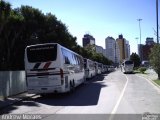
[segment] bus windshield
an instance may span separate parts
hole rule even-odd
[[[51,44],[53,45],[44,45],[34,46],[27,48],[27,53],[28,61],[31,62],[44,62],[51,61],[55,61],[57,57],[57,45],[55,44]]]
[[[128,65],[133,64],[133,61],[125,61],[125,64]]]

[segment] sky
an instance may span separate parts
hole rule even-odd
[[[21,5],[28,5],[41,10],[44,14],[49,13],[53,14],[67,26],[69,31],[73,36],[77,37],[77,43],[82,46],[82,39],[84,34],[88,33],[92,35],[96,40],[96,44],[105,48],[105,38],[111,36],[116,39],[118,38],[118,35],[122,34],[125,39],[129,41],[131,54],[133,52],[137,52],[137,46],[140,42],[140,39],[135,38],[140,38],[139,23],[136,19],[142,19],[141,24],[141,43],[144,44],[147,37],[153,37],[156,42],[156,38],[155,34],[154,29],[156,30],[156,0],[6,0],[11,4],[13,8],[21,7]],[[160,0],[159,0],[159,4],[160,4]],[[160,14],[160,9],[159,12]]]

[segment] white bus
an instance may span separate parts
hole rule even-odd
[[[83,57],[72,51],[56,43],[47,43],[45,44],[39,44],[35,45],[27,46],[25,50],[25,69],[26,73],[27,87],[28,93],[37,93],[41,94],[50,93],[61,93],[71,91],[77,86],[84,82],[85,81],[84,64]]]
[[[104,72],[108,72],[108,65],[104,65]]]
[[[85,74],[86,78],[91,78],[95,76],[96,74],[95,68],[95,64],[94,61],[90,60],[91,59],[84,58],[84,64]]]
[[[102,63],[98,63],[98,74],[101,74],[103,71],[103,64]]]
[[[122,63],[121,68],[122,72],[125,73],[133,73],[134,63],[134,62],[130,60],[126,60]]]
[[[94,61],[95,71],[96,76],[98,73],[98,62]]]

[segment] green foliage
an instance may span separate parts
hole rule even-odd
[[[23,16],[18,13],[17,11],[13,10],[9,7],[11,5],[8,3],[4,3],[6,2],[1,1],[1,5],[3,3],[4,5],[2,6],[6,8],[1,9],[4,11],[0,11],[4,14],[1,14],[0,18],[2,22],[1,21],[0,32],[0,39],[0,69],[4,70],[13,69],[17,62],[21,67],[20,63],[24,64],[22,63],[24,62],[19,62],[18,56],[19,57],[23,54],[18,54],[21,52],[16,52],[22,50],[18,48],[22,47],[21,46],[22,34],[24,28],[23,23]],[[17,57],[17,61],[16,59]],[[19,67],[18,65],[17,67]],[[23,55],[24,57],[24,54]]]
[[[134,67],[139,67],[141,63],[140,58],[136,53],[132,53],[130,57],[130,61],[131,59],[134,63]]]
[[[148,69],[145,67],[141,67],[138,69],[141,73],[145,74],[143,73]]]
[[[109,60],[101,54],[97,53],[96,54],[95,47],[94,45],[88,45],[87,47],[83,48],[81,49],[83,49],[81,53],[77,52],[80,54],[85,58],[91,59],[91,60],[99,62],[107,65],[111,65],[113,62]]]
[[[153,80],[154,82],[160,86],[160,80],[159,79],[157,80]]]
[[[0,1],[0,50],[0,70],[17,70],[24,69],[24,51],[26,46],[28,45],[42,43],[58,43],[80,54],[84,57],[100,62],[104,64],[111,64],[112,62],[110,61],[102,55],[95,52],[95,47],[93,46],[88,46],[88,48],[82,48],[81,46],[77,45],[77,41],[76,43],[77,38],[73,36],[68,32],[68,27],[67,29],[66,25],[56,18],[56,16],[49,13],[45,15],[41,11],[30,6],[21,6],[20,8],[12,9],[10,3],[8,3],[2,0],[3,1]]]
[[[67,27],[53,15],[49,13],[45,15],[39,10],[31,7],[29,6],[21,6],[21,8],[11,9],[10,4],[4,1],[0,1],[0,39],[0,70],[11,70],[24,69],[24,50],[27,45],[35,44],[40,43],[44,43],[53,42],[58,43],[70,49],[76,49],[77,45],[76,41],[76,37],[73,37],[68,31]]]
[[[150,60],[150,63],[151,65],[158,75],[159,80],[160,78],[160,44],[156,44],[151,50],[151,52],[149,56]]]
[[[138,67],[134,67],[134,70],[138,70],[140,68]]]
[[[2,0],[0,2],[0,23],[2,26],[10,15],[11,7],[11,5],[7,2],[5,2]]]

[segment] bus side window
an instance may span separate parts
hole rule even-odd
[[[66,57],[65,52],[63,48],[61,48],[62,53],[63,57],[63,63],[66,64]]]
[[[84,68],[83,64],[84,64],[83,58],[81,57],[79,57],[80,61],[80,70],[82,71]]]
[[[66,50],[62,48],[62,50],[61,48],[64,59],[64,63],[66,64],[70,64],[69,56],[68,55],[68,51],[66,51]]]
[[[76,65],[76,61],[74,56],[76,55],[72,54],[73,63],[74,67]]]

